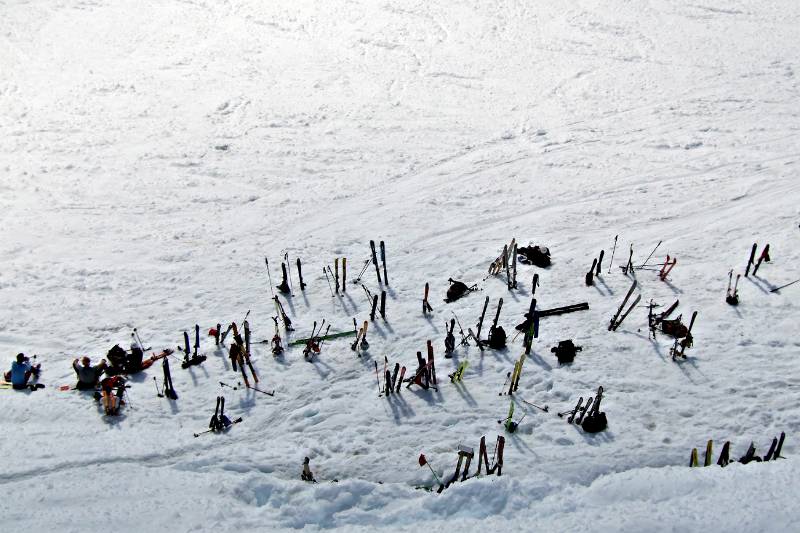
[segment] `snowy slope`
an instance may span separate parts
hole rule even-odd
[[[796,285],[774,294],[769,289],[797,278],[800,135],[797,80],[800,9],[791,1],[651,2],[395,2],[21,2],[0,2],[0,296],[0,343],[4,367],[18,351],[40,355],[48,388],[32,394],[3,391],[0,513],[21,529],[83,531],[105,528],[160,530],[418,527],[477,529],[788,530],[796,520],[798,386]],[[255,340],[272,337],[272,305],[262,256],[270,256],[274,281],[282,254],[303,258],[308,289],[285,304],[301,338],[323,317],[341,331],[369,317],[363,289],[349,284],[346,296],[331,298],[321,267],[347,256],[351,280],[369,253],[368,240],[386,240],[389,275],[387,318],[370,324],[370,351],[359,360],[344,340],[330,341],[312,364],[295,348],[276,361],[262,343],[253,352],[263,387],[277,392],[274,398],[219,388],[218,381],[237,381],[222,353],[205,337],[206,365],[185,371],[172,364],[178,402],[156,398],[152,370],[135,377],[125,415],[109,420],[90,398],[55,387],[74,380],[70,362],[83,353],[98,358],[137,327],[153,350],[180,344],[183,330],[241,320],[248,309]],[[529,306],[532,273],[540,274],[540,308],[589,301],[589,311],[545,319],[522,376],[519,396],[562,412],[603,384],[610,429],[593,437],[551,415],[531,409],[517,433],[507,436],[504,475],[455,484],[440,496],[413,489],[432,480],[416,459],[423,451],[441,476],[453,472],[458,444],[476,447],[483,434],[492,445],[509,402],[497,393],[521,351],[519,340],[500,353],[460,347],[452,362],[443,358],[444,323],[456,312],[465,328],[476,324],[485,297],[505,299],[500,323],[511,332]],[[676,256],[679,261],[667,284],[650,271],[639,274],[642,301],[679,302],[684,318],[698,310],[694,346],[680,365],[669,358],[669,338],[648,341],[646,308],[640,306],[614,334],[606,326],[631,282],[615,266],[592,288],[582,278],[601,248],[609,259],[614,236],[620,235],[615,264],[624,261],[631,242],[638,263],[662,240],[655,257]],[[440,382],[465,357],[470,363],[462,389],[444,382],[437,393],[405,391],[392,399],[378,398],[373,362],[413,366],[427,339],[434,340]],[[707,469],[686,469],[691,448],[730,440],[737,458],[753,440],[761,454],[779,431],[786,431],[785,462]],[[520,266],[520,290],[508,292],[501,278],[483,280],[488,265],[511,237],[551,247],[554,265],[546,270]],[[728,269],[743,273],[751,243],[771,244],[772,262],[740,284],[741,305],[734,309],[723,302]],[[192,438],[205,427],[219,393],[244,422],[225,435]],[[449,277],[477,283],[484,289],[450,305],[442,302]],[[572,366],[559,367],[549,348],[569,337],[584,348]],[[426,320],[419,310],[424,282],[431,282],[434,314]],[[297,479],[306,454],[321,484],[308,486]],[[373,294],[379,287],[371,266],[363,277]]]

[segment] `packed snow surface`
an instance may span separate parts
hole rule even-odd
[[[403,530],[783,531],[796,529],[800,469],[796,461],[800,387],[797,329],[799,284],[769,292],[799,277],[800,5],[791,0],[471,1],[77,1],[37,2],[0,0],[0,344],[4,368],[18,351],[38,355],[47,388],[36,392],[1,391],[0,510],[5,526],[19,531],[238,531],[292,529]],[[325,318],[337,332],[370,318],[365,290],[348,281],[346,293],[332,298],[322,268],[345,256],[351,281],[369,256],[369,239],[387,242],[387,315],[369,324],[370,349],[358,358],[347,338],[328,341],[311,363],[296,346],[274,359],[267,344],[254,344],[253,359],[263,388],[276,396],[219,387],[241,379],[205,331],[248,316],[256,341],[272,338],[274,311],[263,257],[269,256],[274,286],[284,254],[303,259],[306,288],[283,300],[299,339]],[[206,363],[184,371],[171,361],[178,402],[155,396],[159,365],[133,377],[127,406],[119,417],[106,417],[89,394],[57,389],[74,381],[71,360],[85,354],[99,360],[114,343],[127,346],[134,326],[153,351],[175,346],[200,323]],[[519,430],[507,434],[500,424],[511,399],[497,395],[523,348],[513,329],[528,309],[534,272],[539,309],[588,301],[590,310],[543,319],[514,398]],[[458,445],[476,448],[484,434],[491,454],[497,434],[507,436],[502,476],[484,476],[453,485],[440,495],[415,488],[435,484],[431,472],[416,461],[423,452],[440,477],[453,475]],[[510,335],[506,351],[458,346],[453,360],[443,358],[445,324],[456,312],[464,329],[475,326],[488,295],[487,323],[504,298],[499,322]],[[400,395],[379,398],[375,369],[398,362],[412,372],[428,338],[435,345],[438,392],[404,389]],[[686,361],[672,361],[668,336],[648,337],[646,304],[652,299],[664,308],[678,298],[684,321],[698,312]],[[504,275],[486,278],[487,267],[511,238],[550,247],[554,264],[548,270],[519,265],[519,289],[507,291]],[[785,430],[784,461],[688,469],[690,449],[730,441],[736,459],[754,442],[759,456]],[[633,244],[633,262],[641,265],[659,241],[651,266],[677,256],[677,265],[665,283],[652,270],[637,271],[642,301],[615,333],[606,328],[631,282],[621,271]],[[555,416],[601,386],[609,429],[593,436]],[[772,261],[739,283],[740,306],[724,303],[728,271],[743,275],[752,243],[771,246]],[[245,419],[225,434],[192,437],[207,426],[218,394],[225,394],[227,415]],[[549,348],[569,337],[583,348],[572,365],[559,366]],[[442,302],[451,276],[482,288],[453,304]],[[602,248],[603,272],[592,288],[584,284],[584,275]],[[309,457],[318,485],[298,480],[304,455]],[[445,377],[464,359],[470,362],[460,387]],[[371,263],[362,279],[373,295],[381,291]],[[424,283],[430,282],[433,314],[421,315]],[[522,400],[550,406],[544,414]]]

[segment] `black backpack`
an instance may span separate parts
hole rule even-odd
[[[551,266],[551,261],[549,249],[545,246],[536,246],[522,247],[518,249],[518,254],[524,256],[519,260],[523,263],[528,264],[532,264],[538,267],[545,268]]]
[[[106,371],[106,375],[110,376],[122,373],[125,369],[127,354],[119,345],[116,345],[108,351],[107,356],[109,366]]]
[[[577,352],[582,350],[582,347],[574,345],[573,341],[571,339],[559,342],[558,346],[552,348],[551,352],[555,354],[560,364],[572,363]]]
[[[504,330],[501,326],[497,326],[490,329],[488,337],[488,344],[490,348],[495,349],[501,349],[505,348],[506,344],[507,336]]]
[[[460,281],[454,280],[451,278],[447,279],[451,284],[447,291],[445,300],[444,301],[449,303],[457,300],[469,292],[477,290],[477,286],[468,287],[467,285]]]
[[[606,429],[607,427],[607,420],[606,415],[603,411],[599,413],[593,413],[584,419],[581,426],[584,431],[588,433],[597,433]]]

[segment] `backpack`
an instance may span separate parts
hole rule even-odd
[[[127,355],[124,349],[122,349],[119,345],[115,345],[107,352],[107,357],[110,363],[114,366],[122,366],[124,363]]]
[[[597,433],[606,429],[607,427],[607,419],[604,412],[593,414],[591,414],[583,420],[581,427],[586,433]]]
[[[662,332],[673,337],[678,338],[682,338],[687,336],[688,332],[688,328],[680,322],[680,317],[675,319],[669,320],[661,320],[661,328]]]
[[[552,348],[551,352],[555,354],[558,360],[559,364],[572,363],[577,352],[582,350],[583,347],[575,346],[572,340],[571,339],[559,342],[558,346]]]
[[[467,285],[460,281],[453,280],[452,278],[447,279],[451,284],[447,291],[445,300],[444,301],[449,303],[457,300],[469,292],[477,290],[477,286],[468,287]]]
[[[531,264],[543,268],[549,267],[551,264],[550,253],[548,247],[538,246],[534,246],[522,247],[518,249],[518,254],[523,256],[519,261],[525,264]]]
[[[487,342],[490,348],[495,349],[502,349],[506,346],[506,342],[507,336],[504,330],[501,326],[497,326],[490,329]]]

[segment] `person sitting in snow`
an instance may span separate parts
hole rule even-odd
[[[16,361],[12,362],[11,369],[4,374],[5,381],[11,382],[13,389],[20,390],[28,387],[28,382],[31,376],[38,376],[40,368],[39,364],[32,366],[29,361],[29,358],[22,353],[19,353],[16,358]]]
[[[144,357],[144,353],[140,346],[136,343],[132,343],[131,346],[130,354],[126,354],[125,371],[128,374],[132,374],[141,371]]]
[[[310,461],[309,457],[304,457],[303,468],[301,475],[301,480],[316,483],[316,482],[310,469],[309,463]]]
[[[95,366],[91,366],[91,361],[89,357],[85,356],[81,360],[82,366],[78,366],[78,358],[74,359],[73,364],[73,369],[75,370],[78,380],[76,387],[79,390],[93,390],[97,388],[99,379],[105,371],[107,367],[106,359],[102,359],[99,364]]]
[[[118,375],[104,378],[100,383],[102,393],[101,396],[106,415],[110,415],[114,416],[119,414],[120,408],[123,404],[123,397],[126,384],[125,377]]]

